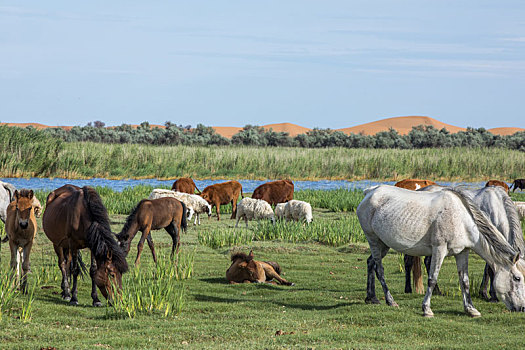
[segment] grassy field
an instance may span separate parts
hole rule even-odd
[[[14,177],[23,176],[81,178],[97,177],[114,178],[175,178],[187,176],[199,179],[266,179],[289,178],[296,180],[341,179],[355,180],[364,179],[389,180],[407,178],[426,178],[436,180],[446,180],[479,181],[494,178],[509,181],[525,176],[525,152],[513,151],[495,148],[482,149],[464,148],[407,150],[387,149],[352,149],[340,148],[318,149],[290,148],[264,148],[233,146],[224,147],[180,146],[152,146],[133,144],[65,143],[58,145],[34,142],[28,148],[26,139],[14,144],[0,140],[1,162],[0,177]]]
[[[474,303],[483,316],[474,320],[464,314],[454,259],[446,258],[438,283],[445,295],[432,297],[432,306],[436,316],[432,320],[421,317],[422,295],[404,294],[404,278],[401,255],[393,252],[385,258],[386,279],[400,308],[364,304],[368,249],[359,228],[355,226],[354,202],[360,193],[349,193],[347,197],[335,192],[297,193],[296,197],[310,198],[317,203],[314,207],[315,226],[307,227],[293,223],[277,225],[275,229],[263,223],[250,222],[248,228],[233,229],[234,221],[227,219],[219,221],[204,219],[201,226],[190,225],[187,233],[182,236],[181,270],[177,272],[167,260],[172,241],[164,231],[155,231],[152,235],[162,262],[154,266],[148,247],[144,247],[140,269],[133,268],[124,278],[125,292],[132,290],[145,304],[158,306],[163,300],[147,301],[164,293],[168,285],[172,290],[164,303],[173,302],[174,311],[166,313],[163,307],[138,310],[132,318],[123,308],[114,307],[92,308],[89,277],[79,282],[79,307],[71,307],[60,299],[59,274],[51,244],[40,229],[32,255],[32,273],[29,280],[34,289],[34,297],[30,305],[27,297],[17,296],[8,312],[2,315],[1,348],[26,349],[54,347],[58,349],[163,348],[244,348],[248,349],[313,348],[317,349],[352,348],[498,348],[522,347],[523,342],[522,331],[525,314],[509,313],[502,303],[493,304],[485,302],[474,296]],[[229,285],[224,278],[231,251],[239,249],[247,252],[253,249],[257,259],[278,261],[282,267],[285,278],[295,283],[293,287],[269,285]],[[142,188],[122,194],[100,190],[111,214],[112,229],[119,232],[126,218],[121,212],[128,206],[115,204],[125,197],[130,201],[148,190]],[[470,260],[471,289],[477,290],[480,283],[484,262],[473,253]],[[10,255],[5,245],[1,250],[0,266],[5,272]],[[242,237],[239,241],[203,239],[215,235],[222,237]],[[327,196],[340,199],[330,208],[320,199]],[[127,260],[132,264],[136,254],[137,237]],[[329,226],[335,227],[332,233],[336,240],[322,239],[331,235]],[[378,297],[383,291],[377,286]]]

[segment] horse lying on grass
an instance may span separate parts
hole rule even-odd
[[[468,255],[471,248],[494,268],[494,285],[498,298],[503,301],[507,308],[512,311],[525,311],[525,286],[522,274],[516,266],[520,254],[512,247],[498,230],[485,216],[468,195],[457,189],[447,189],[437,192],[414,192],[387,185],[379,185],[365,191],[365,197],[357,209],[357,215],[371,250],[371,254],[367,261],[368,272],[367,283],[367,296],[364,302],[376,304],[380,303],[375,294],[375,282],[374,271],[383,288],[386,303],[391,306],[398,306],[391,294],[385,281],[382,260],[390,248],[403,253],[415,256],[425,256],[432,255],[432,260],[427,289],[422,306],[424,316],[430,317],[434,315],[430,307],[430,301],[444,257],[450,255],[455,256],[463,298],[464,308],[468,315],[475,317],[481,316],[480,312],[473,306],[469,289],[468,266]]]
[[[273,278],[283,285],[293,286],[295,284],[286,280],[280,276],[281,269],[278,263],[274,262],[269,262],[257,261],[253,259],[253,251],[248,255],[242,252],[235,253],[231,257],[232,264],[231,265],[226,272],[226,277],[230,284],[243,283],[267,283],[278,284],[272,280]]]

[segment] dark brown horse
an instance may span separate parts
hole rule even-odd
[[[119,246],[111,230],[107,211],[98,193],[92,188],[86,186],[82,188],[72,185],[65,185],[49,193],[46,202],[46,209],[42,218],[44,232],[51,241],[58,258],[58,262],[62,275],[62,297],[73,305],[78,305],[77,292],[77,280],[80,273],[79,258],[79,249],[89,248],[91,252],[91,263],[90,274],[92,281],[91,296],[93,300],[93,306],[102,306],[97,294],[96,285],[105,298],[111,297],[112,285],[122,287],[122,274],[128,270],[125,254]],[[69,287],[69,279],[72,273],[72,283],[71,294]]]
[[[231,265],[226,272],[226,277],[230,284],[243,283],[274,283],[272,279],[276,280],[281,284],[291,286],[295,285],[280,276],[281,269],[278,263],[274,262],[269,262],[257,261],[253,259],[253,251],[248,255],[242,252],[235,253],[231,257],[232,264]]]
[[[175,251],[178,251],[180,243],[180,233],[181,225],[185,232],[187,225],[186,217],[187,211],[186,204],[172,197],[165,197],[152,200],[145,199],[141,200],[128,217],[122,231],[116,236],[126,255],[129,253],[131,242],[139,230],[143,233],[138,244],[138,250],[135,265],[140,264],[140,256],[146,239],[152,253],[155,264],[157,259],[150,231],[164,228],[171,237],[173,242],[171,255],[172,259]]]

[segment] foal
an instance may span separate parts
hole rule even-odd
[[[230,284],[243,283],[272,283],[272,279],[276,280],[281,284],[291,286],[295,285],[280,276],[281,270],[280,266],[275,262],[269,262],[257,261],[253,259],[253,251],[250,251],[250,255],[240,252],[232,255],[231,259],[232,263],[226,272],[226,277]]]
[[[27,274],[30,270],[30,261],[29,257],[35,235],[37,231],[37,225],[34,211],[33,202],[34,194],[32,190],[23,189],[19,191],[17,190],[14,195],[14,201],[9,204],[7,208],[6,227],[6,231],[9,238],[9,243],[11,254],[11,260],[10,264],[11,268],[16,274],[17,283],[20,278],[20,260],[22,260],[22,269],[23,271],[20,286],[22,292],[27,294]]]

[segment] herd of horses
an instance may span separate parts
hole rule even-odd
[[[405,292],[411,292],[410,273],[413,266],[415,282],[421,279],[420,262],[415,259],[424,255],[429,277],[422,308],[424,316],[431,317],[430,298],[437,289],[437,278],[445,256],[455,256],[463,298],[464,308],[468,315],[476,317],[481,315],[472,304],[469,287],[468,268],[468,251],[473,250],[487,262],[485,283],[490,277],[492,301],[499,299],[512,311],[525,311],[525,287],[523,276],[525,269],[525,244],[517,211],[508,194],[509,187],[496,182],[489,182],[485,188],[475,191],[438,186],[430,180],[412,180],[399,181],[396,186],[382,185],[374,186],[364,191],[365,197],[356,210],[359,221],[370,246],[371,254],[367,261],[367,303],[380,303],[375,293],[375,277],[380,281],[388,305],[397,306],[385,281],[382,260],[390,248],[405,254],[406,278]],[[96,289],[107,299],[111,299],[114,291],[122,287],[122,276],[128,269],[126,257],[130,250],[130,245],[137,232],[141,232],[135,264],[139,264],[144,241],[148,242],[155,264],[157,259],[150,231],[164,228],[173,239],[171,257],[179,250],[181,230],[187,229],[187,209],[184,203],[170,197],[140,201],[127,218],[121,232],[116,234],[111,231],[108,215],[100,196],[93,188],[65,185],[49,193],[42,219],[43,230],[53,244],[62,276],[62,298],[72,305],[78,305],[77,293],[78,275],[86,268],[80,253],[81,249],[88,248],[91,253],[90,275],[92,282],[91,296],[94,306],[102,306]],[[6,230],[11,251],[11,267],[17,271],[22,264],[21,291],[27,292],[27,274],[30,270],[29,257],[33,240],[37,230],[33,201],[34,193],[30,190],[16,190],[6,212]],[[232,255],[232,263],[225,274],[229,283],[268,282],[274,280],[283,285],[294,285],[280,276],[281,268],[276,262],[256,261],[253,255],[239,252]],[[194,193],[197,189],[193,181],[181,181],[186,191]],[[286,180],[279,188],[291,189],[293,199],[293,182]],[[525,184],[517,179],[513,184],[514,190]],[[206,187],[200,194],[210,193]],[[285,200],[291,196],[287,194],[281,197]],[[175,182],[173,189],[180,190]],[[243,192],[233,188],[233,193]]]

